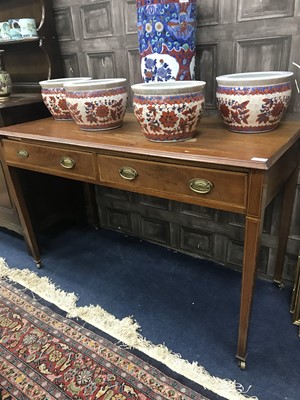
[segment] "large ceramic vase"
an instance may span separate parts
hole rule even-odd
[[[4,65],[3,58],[4,50],[0,50],[0,97],[6,97],[10,95],[12,91],[12,81],[10,76],[8,72],[5,71],[5,67]]]
[[[137,0],[137,20],[139,48],[141,59],[141,71],[144,82],[164,82],[172,80],[191,80],[195,79],[195,50],[196,28],[196,0]]]

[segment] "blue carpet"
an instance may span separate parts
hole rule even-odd
[[[106,310],[120,319],[130,315],[142,326],[142,335],[155,344],[165,343],[168,348],[190,361],[196,361],[208,370],[212,375],[237,381],[247,389],[251,386],[247,395],[257,396],[261,400],[299,400],[300,340],[297,335],[298,329],[292,324],[289,309],[291,297],[291,288],[280,290],[270,282],[257,280],[248,347],[247,370],[240,370],[235,359],[237,336],[241,274],[214,263],[198,259],[166,249],[160,246],[128,237],[118,233],[105,230],[96,231],[86,226],[67,226],[62,229],[58,226],[43,233],[39,239],[42,253],[43,269],[37,270],[31,258],[26,252],[25,244],[22,237],[3,229],[0,230],[0,256],[5,258],[9,267],[28,268],[36,272],[41,276],[47,276],[64,290],[68,292],[75,292],[79,297],[78,305],[99,304]]]

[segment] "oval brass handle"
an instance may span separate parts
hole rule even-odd
[[[128,180],[133,180],[138,176],[138,172],[133,168],[132,167],[128,167],[124,166],[125,167],[120,168],[119,173],[122,178]]]
[[[29,155],[28,151],[24,150],[20,150],[17,152],[17,156],[21,158],[28,158],[29,156]]]
[[[67,157],[63,157],[60,161],[60,165],[65,168],[68,169],[72,169],[76,164],[75,160],[71,159],[73,158]]]
[[[203,179],[195,178],[190,181],[190,189],[195,192],[198,193],[202,194],[206,194],[210,192],[214,186],[213,183],[205,179]]]

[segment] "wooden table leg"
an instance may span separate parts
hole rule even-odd
[[[274,282],[281,286],[282,284],[282,277],[283,273],[284,261],[286,250],[291,219],[293,211],[293,207],[295,196],[297,181],[299,172],[299,168],[297,167],[286,182],[284,187],[281,216],[279,230],[278,245],[274,276]]]
[[[239,328],[237,353],[236,356],[239,361],[239,365],[243,370],[246,366],[247,344],[248,334],[254,289],[256,277],[257,263],[256,261],[259,248],[262,222],[258,219],[254,219],[250,217],[246,217],[246,229],[245,236],[244,255],[242,279]]]
[[[253,297],[257,268],[257,259],[259,251],[265,208],[265,196],[264,179],[263,175],[255,173],[251,175],[249,186],[249,194],[245,228],[244,251],[243,264],[240,309],[240,314],[238,340],[237,352],[236,357],[241,368],[245,369],[246,365],[247,347],[248,332],[249,328]]]
[[[32,226],[31,221],[27,207],[24,197],[22,188],[20,183],[17,169],[12,167],[5,167],[8,168],[8,175],[10,179],[8,180],[8,184],[11,196],[17,210],[21,224],[24,238],[28,248],[36,264],[37,268],[40,268],[42,263],[39,248],[37,244],[36,237]]]

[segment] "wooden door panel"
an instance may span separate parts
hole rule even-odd
[[[269,18],[284,17],[293,16],[294,10],[294,0],[263,0],[265,1],[257,0],[240,0],[238,4],[238,20],[261,19]]]

